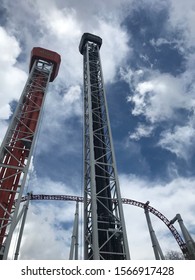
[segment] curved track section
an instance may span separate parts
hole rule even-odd
[[[172,234],[179,246],[184,255],[188,254],[187,253],[187,248],[186,244],[176,229],[164,215],[156,209],[150,206],[148,202],[144,203],[130,199],[124,198],[122,198],[122,202],[123,204],[127,204],[139,207],[144,209],[147,208],[149,212],[150,212],[160,219],[168,228],[171,232]],[[41,194],[35,195],[31,194],[30,196],[30,200],[47,200],[66,201],[74,201],[83,202],[83,197],[67,195],[49,195]],[[24,196],[21,201],[26,201],[28,196]]]
[[[164,215],[156,209],[148,205],[150,203],[144,203],[130,199],[123,198],[122,201],[125,204],[129,204],[135,206],[137,206],[144,209],[147,208],[149,212],[150,212],[160,219],[168,228],[171,232],[173,236],[177,242],[184,255],[188,254],[187,253],[187,248],[186,243],[185,243],[180,235],[176,229]]]

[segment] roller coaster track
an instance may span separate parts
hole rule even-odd
[[[171,223],[163,214],[153,207],[149,206],[149,202],[144,203],[130,199],[124,198],[122,198],[122,202],[123,204],[127,204],[139,207],[145,209],[147,208],[147,210],[157,217],[168,227],[179,246],[184,255],[185,256],[188,252],[186,244],[176,229]],[[30,194],[30,200],[45,200],[70,201],[74,201],[83,202],[83,197],[78,196],[66,195],[50,195],[40,194],[36,195]],[[23,196],[21,202],[26,201],[28,197],[28,196]]]

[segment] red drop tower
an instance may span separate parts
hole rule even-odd
[[[34,147],[43,109],[47,89],[49,82],[52,82],[57,76],[61,60],[60,55],[55,52],[38,47],[32,48],[29,70],[29,76],[14,114],[10,123],[6,134],[0,148],[0,259],[7,259],[7,258],[12,236],[15,228],[20,218],[19,210],[21,198],[23,193],[26,179]]]

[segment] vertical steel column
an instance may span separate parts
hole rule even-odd
[[[22,94],[3,141],[0,150],[0,259],[7,259],[9,249],[11,242],[12,236],[18,221],[18,213],[22,196],[24,189],[27,175],[33,151],[39,127],[48,85],[51,78],[51,74],[57,74],[52,72],[54,66],[53,62],[36,57],[33,62],[30,73]],[[41,52],[47,51],[47,54],[52,52],[40,48]],[[55,53],[59,58],[61,57]]]
[[[27,196],[27,200],[23,207],[22,211],[21,212],[22,218],[22,222],[20,227],[19,234],[17,242],[16,249],[15,253],[14,260],[17,260],[18,258],[21,244],[23,233],[26,220],[27,213],[29,206],[30,197],[32,194],[33,193],[29,193]]]
[[[176,216],[176,220],[177,219],[179,224],[185,241],[189,252],[190,258],[193,260],[195,260],[195,243],[190,234],[185,226],[183,222],[183,220],[180,214],[177,214]]]
[[[88,33],[84,33],[81,40],[79,48],[80,52],[83,56],[84,95],[84,239],[84,259],[102,260],[106,259],[111,260],[117,259],[121,260],[130,259],[128,244],[121,198],[112,139],[106,99],[104,85],[103,76],[100,59],[99,49],[103,40],[99,37]]]
[[[79,203],[77,199],[76,206],[75,217],[74,221],[73,230],[72,236],[70,249],[69,260],[74,260],[72,259],[78,260],[78,234],[79,218]]]
[[[148,203],[146,203],[144,208],[145,210],[145,214],[148,227],[151,239],[152,245],[154,252],[155,258],[156,260],[160,260],[160,259],[164,260],[165,258],[162,251],[159,243],[154,230],[152,226],[151,220],[149,214],[148,208],[147,207]]]

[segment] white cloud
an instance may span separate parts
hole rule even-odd
[[[32,201],[29,209],[25,228],[24,232],[23,237],[20,255],[22,259],[68,259],[69,254],[70,242],[72,231],[72,217],[74,217],[74,209],[73,205],[68,202],[61,202],[57,205],[56,201],[52,202],[39,202],[34,206]],[[70,227],[65,228],[65,223],[69,223],[67,222],[71,222]]]
[[[159,142],[162,147],[185,159],[189,158],[190,153],[192,146],[192,138],[194,134],[194,129],[192,124],[194,116],[194,81],[194,63],[195,59],[194,52],[195,34],[194,30],[195,18],[195,5],[193,0],[181,1],[174,0],[166,1],[150,0],[151,9],[159,11],[165,8],[169,14],[169,19],[165,22],[163,35],[149,41],[154,46],[157,52],[161,45],[168,44],[170,48],[177,49],[184,59],[182,67],[186,67],[183,73],[176,76],[166,73],[162,73],[148,69],[141,69],[142,73],[139,76],[138,71],[133,71],[129,69],[121,71],[121,76],[130,86],[131,90],[131,94],[128,99],[133,107],[132,112],[133,116],[144,116],[147,121],[148,125],[140,124],[130,136],[133,139],[137,140],[141,138],[150,136],[150,132],[156,127],[160,126],[162,122],[167,122],[168,128],[171,124],[172,130],[165,130],[161,135],[162,138]],[[181,108],[189,112],[188,116],[182,120],[182,127],[177,121],[177,117],[180,122],[181,120],[177,113]],[[148,5],[148,1],[143,1],[142,5]],[[139,9],[140,4],[137,4],[135,9]],[[184,133],[183,138],[180,134]],[[177,126],[174,128],[175,122]],[[172,35],[177,33],[177,36]]]
[[[195,131],[194,127],[190,125],[185,125],[187,126],[175,126],[173,130],[167,130],[162,133],[161,138],[158,144],[160,146],[165,149],[166,149],[175,154],[178,158],[182,158],[186,160],[187,161],[191,157],[193,153],[192,152],[194,147]]]
[[[110,82],[114,81],[115,76],[119,67],[121,67],[121,65],[125,65],[127,57],[131,55],[131,49],[128,45],[128,43],[130,39],[128,35],[126,30],[120,26],[121,25],[117,22],[110,22],[112,21],[107,22],[102,20],[99,20],[98,28],[95,28],[95,29],[94,33],[98,35],[103,39],[103,43],[101,49],[100,48],[103,71],[105,79],[105,82]]]
[[[9,104],[6,104],[0,108],[0,119],[5,119],[6,120],[7,118],[8,120],[11,114],[10,108]]]
[[[180,54],[185,55],[185,49],[183,45],[183,42],[181,40],[177,39],[170,38],[172,39],[160,38],[156,39],[155,41],[154,37],[152,40],[150,40],[151,45],[157,50],[155,51],[158,51],[160,46],[167,45],[169,45],[170,48],[175,49],[180,53]]]
[[[169,74],[162,74],[153,72],[151,76],[148,80],[139,82],[136,86],[135,91],[133,95],[129,100],[134,104],[134,108],[132,112],[133,115],[144,115],[149,122],[154,123],[172,118],[174,118],[175,110],[181,108],[189,108],[190,104],[189,105],[190,100],[186,97],[185,93],[185,89],[180,79]]]
[[[2,142],[4,137],[7,130],[7,126],[8,126],[6,122],[4,120],[0,120],[0,144]]]
[[[37,3],[38,6],[39,4],[41,8],[40,11],[41,17],[41,21],[45,27],[47,27],[49,31],[50,32],[56,35],[56,37],[59,37],[59,39],[66,38],[73,38],[81,35],[79,24],[76,17],[76,12],[74,9],[64,8],[60,10],[58,9],[54,3],[55,2],[54,0],[53,5],[51,2],[51,6],[48,6],[43,8],[42,6],[43,2],[41,3]]]
[[[163,132],[161,133],[158,145],[165,149],[166,149],[173,153],[178,157],[187,160],[192,156],[193,139],[194,135],[194,110],[195,106],[194,89],[194,78],[192,66],[188,63],[189,67],[185,72],[176,77],[167,73],[161,73],[157,71],[145,69],[138,70],[134,72],[129,68],[120,70],[122,79],[124,79],[129,85],[131,89],[131,93],[126,100],[131,103],[132,109],[132,114],[135,116],[143,116],[147,122],[141,123],[139,122],[134,132],[129,133],[130,139],[138,140],[143,137],[147,137],[151,136],[155,129],[163,123],[167,122],[167,126],[172,128],[164,128]],[[187,116],[183,115],[182,121],[180,114],[181,110],[185,110]]]
[[[81,116],[82,112],[82,110],[81,103],[82,105],[81,96],[81,89],[79,85],[73,86],[75,85],[71,86],[65,94],[62,102],[65,109],[65,113],[68,117],[70,115]]]
[[[77,187],[73,188],[69,186],[68,186],[63,182],[58,181],[54,181],[48,177],[42,178],[37,177],[36,172],[37,171],[33,171],[33,173],[30,179],[29,180],[29,186],[28,191],[32,191],[34,195],[35,194],[52,194],[50,195],[57,194],[61,194],[78,195],[76,188]],[[46,188],[42,187],[44,186],[48,186]]]
[[[183,33],[183,42],[187,48],[193,47],[195,42],[195,33],[194,29],[195,21],[195,4],[193,0],[181,1],[183,0],[170,0],[170,8],[169,13],[170,11],[169,22],[169,28],[173,28]]]
[[[0,82],[1,86],[0,91],[0,101],[1,99],[0,106],[0,144],[6,132],[7,126],[8,125],[4,120],[8,120],[11,115],[11,109],[9,104],[13,99],[18,100],[23,89],[26,81],[27,77],[26,73],[21,70],[18,66],[16,62],[19,55],[21,51],[19,44],[15,37],[11,35],[2,27],[0,27],[0,53],[2,54],[0,57],[0,62],[1,66],[0,71]]]
[[[150,41],[151,45],[155,47],[158,47],[164,44],[168,44],[172,43],[172,42],[164,38],[159,38],[156,40],[154,40],[154,38],[151,40]]]
[[[151,136],[152,131],[153,133],[154,127],[152,126],[148,126],[141,123],[138,124],[140,125],[138,125],[133,133],[129,133],[129,138],[133,140],[138,140],[142,138],[143,137],[147,137]]]
[[[16,63],[16,59],[20,53],[20,51],[21,51],[18,43],[15,37],[9,35],[3,27],[0,27],[0,33],[1,39],[0,46],[0,50],[3,54],[1,57],[1,65],[4,67],[12,66]]]
[[[13,99],[17,100],[19,98],[25,83],[27,76],[20,68],[16,65],[17,59],[21,51],[19,44],[15,37],[8,34],[6,30],[2,27],[0,27],[0,38],[1,36],[0,45],[0,53],[2,54],[0,57],[0,62],[1,66],[0,71],[0,82],[1,86],[0,93],[1,100],[0,107],[0,119],[7,119],[11,116],[11,112],[9,104]]]
[[[69,120],[75,116],[80,124],[82,117],[82,96],[81,87],[78,85],[73,85],[68,88],[61,87],[56,91],[55,86],[49,90],[46,100],[44,113],[43,118],[41,124],[39,136],[39,144],[37,149],[38,153],[45,152],[53,148],[56,144],[58,147],[58,153],[69,153],[77,151],[81,144],[77,142],[77,136],[81,134],[78,133],[79,127],[72,127]]]

